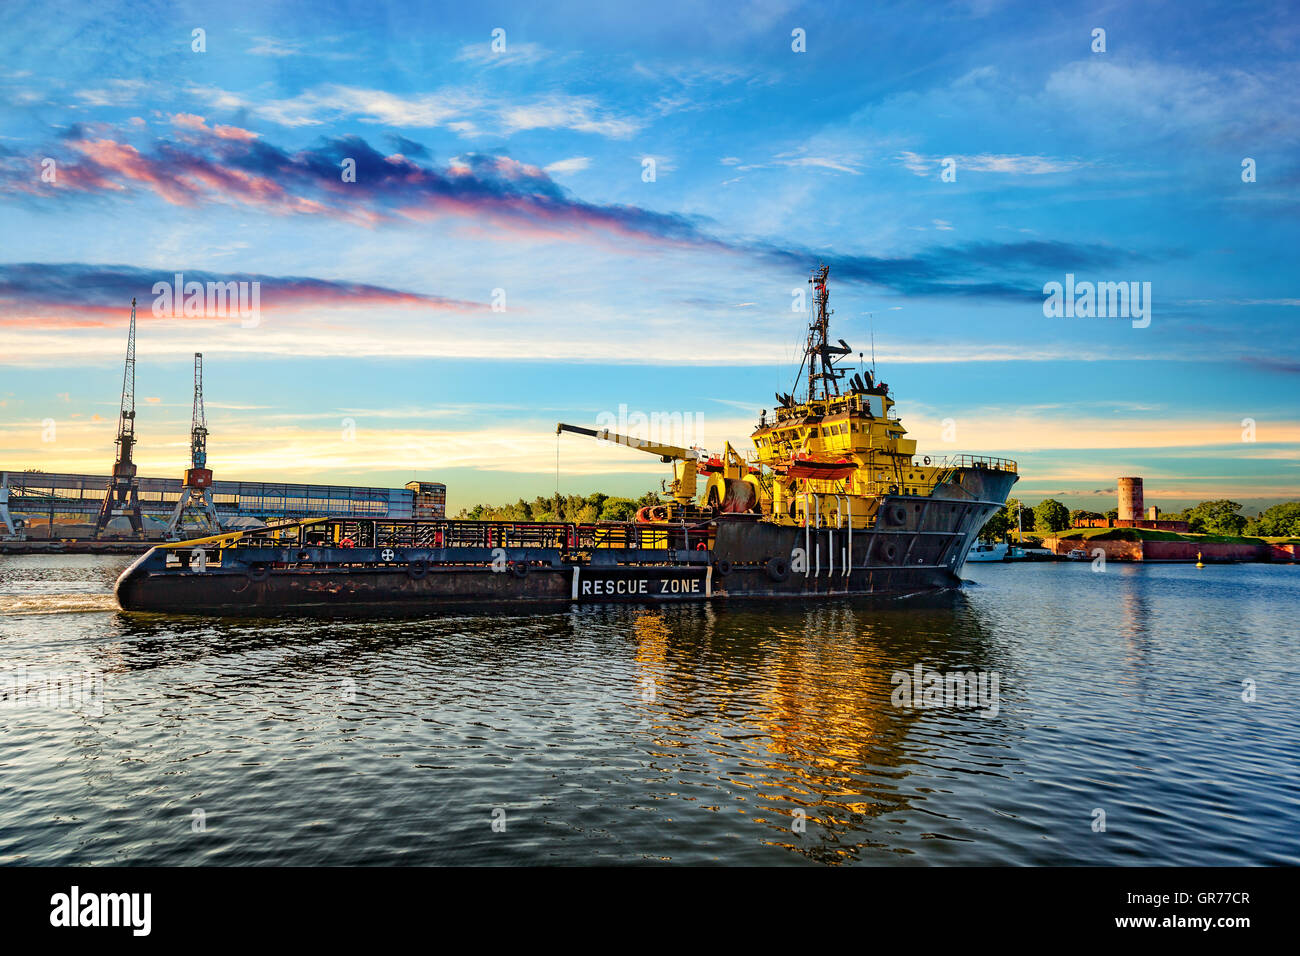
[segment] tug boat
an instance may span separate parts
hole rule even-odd
[[[556,435],[568,432],[644,451],[673,466],[660,503],[642,508],[630,522],[552,523],[416,519],[313,518],[254,531],[235,531],[153,547],[123,572],[116,585],[117,601],[124,610],[220,614],[340,606],[412,606],[686,601],[761,598],[786,600],[851,595],[900,595],[960,587],[960,572],[986,520],[1003,506],[1019,472],[1013,460],[977,456],[921,457],[895,413],[889,387],[864,370],[850,376],[837,362],[852,351],[844,340],[829,341],[828,268],[822,264],[810,279],[815,307],[798,381],[808,369],[801,401],[779,392],[771,418],[765,408],[751,437],[755,452],[744,456],[728,442],[719,455],[560,422]]]

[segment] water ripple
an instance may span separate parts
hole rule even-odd
[[[966,592],[937,598],[792,606],[588,607],[532,613],[335,616],[229,620],[118,613],[110,587],[127,558],[0,558],[0,707],[0,862],[173,864],[736,863],[799,864],[1300,864],[1300,783],[1297,642],[1300,568],[1117,566],[1095,575],[1088,565],[972,566]],[[998,675],[997,709],[900,706],[895,690],[918,665],[926,672]],[[41,689],[77,674],[84,700],[41,699]]]

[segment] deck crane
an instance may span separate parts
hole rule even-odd
[[[143,513],[140,507],[136,465],[133,460],[133,450],[136,440],[134,429],[135,414],[134,395],[135,382],[136,300],[133,296],[116,443],[116,458],[95,526],[96,537],[103,534],[113,517],[127,517],[134,535],[144,535]]]
[[[196,526],[185,532],[186,536],[193,537],[192,531],[203,533],[219,533],[222,529],[212,498],[211,486],[213,479],[212,471],[207,468],[206,442],[207,432],[202,387],[202,353],[195,353],[194,378],[194,393],[191,436],[191,467],[185,471],[180,498],[168,522],[167,537],[179,540],[187,516],[197,519]]]
[[[633,448],[659,457],[662,462],[673,466],[671,485],[666,490],[672,502],[640,510],[638,520],[654,521],[703,518],[719,512],[749,511],[756,502],[760,485],[757,473],[728,443],[722,457],[709,457],[697,449],[658,443],[645,439],[618,434],[606,429],[591,429],[557,422],[556,433],[569,432]],[[705,508],[696,504],[697,478],[700,473],[709,476],[704,496]]]

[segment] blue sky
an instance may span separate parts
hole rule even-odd
[[[1296,345],[1300,17],[1285,4],[816,4],[590,4],[351,4],[11,6],[0,49],[0,467],[105,472],[110,463],[129,297],[139,296],[138,457],[146,474],[178,474],[186,465],[192,352],[205,352],[211,464],[219,477],[396,484],[414,477],[448,482],[451,507],[551,493],[557,486],[555,420],[586,424],[619,411],[676,413],[694,425],[687,442],[742,444],[776,389],[790,390],[806,319],[791,303],[819,258],[830,264],[834,333],[875,358],[924,454],[993,453],[1021,461],[1020,496],[1105,505],[1118,475],[1144,475],[1148,499],[1165,507],[1226,495],[1252,506],[1300,495],[1300,346]],[[638,494],[664,477],[655,459],[566,436],[559,444],[560,489]],[[1045,317],[1043,286],[1069,274],[1081,281],[1151,283],[1151,319]],[[227,314],[153,315],[153,284],[179,272],[202,281],[259,281],[262,307],[254,323]]]

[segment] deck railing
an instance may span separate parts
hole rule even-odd
[[[684,523],[562,523],[458,520],[348,519],[329,520],[249,533],[228,546],[238,548],[277,546],[300,547],[405,548],[540,548],[574,552],[610,548],[643,549],[692,548],[708,541],[709,529]]]
[[[962,454],[945,457],[940,463],[940,466],[946,468],[975,467],[1018,473],[1018,466],[1016,461],[1003,458]]]

